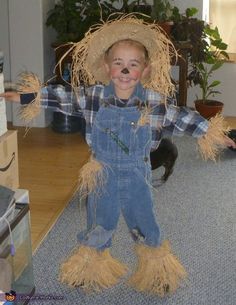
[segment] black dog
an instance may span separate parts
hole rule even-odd
[[[230,130],[229,134],[228,132],[228,137],[231,138],[236,144],[236,129],[231,129],[233,130]],[[234,151],[236,151],[236,149],[232,147],[230,147],[228,148]]]
[[[167,138],[163,138],[160,144],[156,150],[151,152],[150,154],[150,158],[152,170],[154,170],[164,165],[165,171],[164,175],[161,178],[161,182],[163,183],[167,181],[168,177],[172,174],[174,167],[175,162],[178,156],[178,151],[176,145],[173,143]]]

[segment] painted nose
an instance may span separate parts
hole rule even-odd
[[[125,74],[129,74],[129,70],[127,68],[123,68],[125,69],[122,69],[121,73]]]

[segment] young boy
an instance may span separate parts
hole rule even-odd
[[[176,290],[181,282],[186,276],[186,271],[171,251],[169,243],[165,241],[161,243],[160,230],[152,210],[153,200],[150,188],[151,180],[150,151],[157,148],[161,140],[163,127],[176,135],[186,133],[197,138],[204,158],[210,157],[214,158],[218,145],[236,145],[225,134],[221,118],[217,117],[209,122],[203,118],[196,112],[189,109],[176,107],[168,97],[173,91],[170,76],[170,51],[174,52],[172,44],[156,25],[148,24],[132,16],[122,16],[116,20],[110,21],[90,30],[83,40],[74,45],[72,84],[74,92],[61,86],[49,86],[42,89],[40,95],[36,96],[35,102],[25,108],[26,116],[38,111],[38,100],[45,107],[55,107],[66,113],[82,111],[86,120],[86,139],[91,148],[91,160],[82,168],[80,177],[81,187],[88,194],[87,207],[87,229],[78,234],[79,247],[62,265],[60,271],[60,280],[72,286],[79,286],[88,290],[97,290],[113,286],[127,272],[127,267],[111,256],[109,250],[121,211],[136,243],[136,249],[139,260],[137,269],[128,282],[131,286],[140,291],[145,291],[163,296]],[[21,93],[34,92],[39,83],[33,75],[24,79]],[[28,95],[22,95],[22,104],[28,104]],[[79,86],[80,81],[92,86],[87,87]],[[34,86],[29,85],[30,78],[34,81]]]

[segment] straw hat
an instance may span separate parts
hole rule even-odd
[[[137,14],[119,14],[117,18],[113,19],[113,15],[105,22],[92,26],[81,41],[73,44],[70,53],[72,50],[72,86],[78,86],[81,82],[90,85],[100,82],[106,84],[110,81],[104,67],[104,57],[106,50],[116,42],[121,40],[130,39],[139,42],[144,45],[148,52],[151,68],[151,72],[148,78],[142,81],[144,87],[157,91],[165,95],[168,95],[173,92],[173,85],[170,76],[170,66],[171,57],[173,56],[177,57],[177,53],[172,43],[160,27],[154,23],[147,23],[142,19],[138,18]]]

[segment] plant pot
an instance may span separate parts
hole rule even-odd
[[[195,108],[204,118],[209,119],[213,117],[217,114],[222,112],[224,104],[222,102],[213,100],[207,100],[207,101],[203,103],[203,100],[197,100],[193,103],[195,103]]]
[[[170,37],[173,25],[173,22],[169,21],[165,21],[167,22],[158,22],[158,24],[165,33]]]

